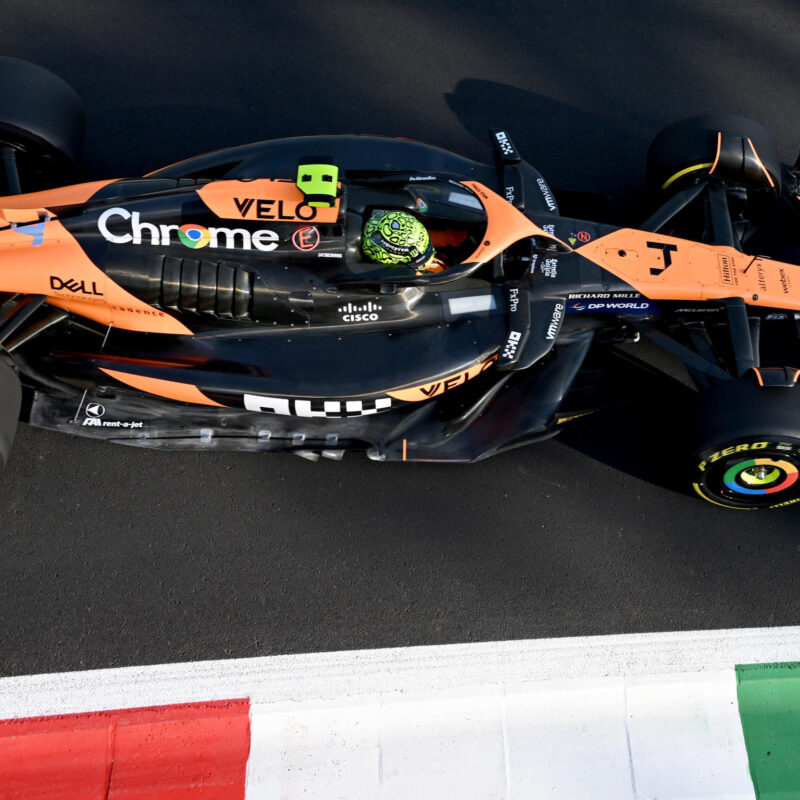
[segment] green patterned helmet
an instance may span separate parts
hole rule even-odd
[[[425,267],[434,258],[434,251],[427,230],[423,224],[409,213],[402,211],[375,210],[364,227],[362,238],[362,250],[365,257],[380,264],[412,267],[418,269]]]

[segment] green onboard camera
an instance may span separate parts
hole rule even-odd
[[[296,182],[299,189],[303,192],[306,204],[313,207],[331,207],[335,205],[338,188],[338,167],[332,164],[313,162],[315,163],[302,163],[298,166],[298,170]]]

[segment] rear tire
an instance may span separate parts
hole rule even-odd
[[[755,189],[779,190],[782,171],[776,143],[771,133],[760,124],[746,117],[726,114],[706,114],[679,121],[668,126],[655,137],[648,152],[647,163],[648,186],[652,192],[671,194],[710,173],[729,183]],[[718,158],[720,141],[723,145],[722,157]]]
[[[701,394],[699,412],[694,430],[693,468],[692,486],[702,498],[722,507],[745,510],[782,507],[800,502],[800,387],[761,387],[749,378],[740,378],[719,385]]]
[[[4,465],[8,458],[15,434],[20,411],[22,394],[20,381],[8,358],[0,355],[0,464]]]
[[[24,183],[27,171],[47,175],[51,184],[61,176],[70,175],[79,156],[85,129],[85,112],[83,103],[77,93],[62,79],[39,65],[13,58],[0,57],[0,145],[10,145],[16,152]]]

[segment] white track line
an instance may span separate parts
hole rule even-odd
[[[734,664],[800,661],[800,627],[768,628],[602,636],[353,651],[197,662],[0,678],[0,717],[7,718],[242,697],[250,697],[254,703],[319,702],[363,695],[518,684],[523,682],[699,672],[731,668]]]

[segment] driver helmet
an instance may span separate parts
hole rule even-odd
[[[362,251],[365,257],[380,264],[410,267],[419,271],[426,269],[433,261],[435,253],[427,229],[418,219],[405,211],[374,210],[364,228],[362,238]]]

